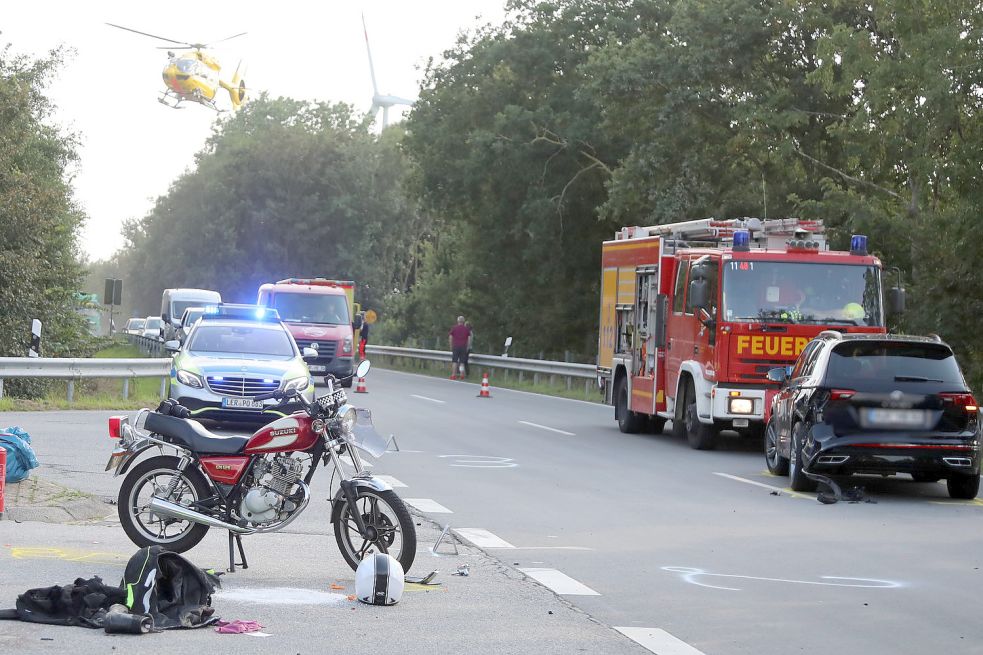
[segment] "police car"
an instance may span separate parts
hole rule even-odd
[[[279,390],[299,389],[310,402],[314,397],[314,384],[304,358],[317,355],[309,349],[300,350],[274,309],[250,305],[221,304],[206,307],[201,319],[196,322],[182,345],[175,341],[167,341],[166,348],[175,353],[170,374],[170,397],[189,409],[195,418],[223,421],[268,421],[290,413],[300,407],[283,406],[274,400],[254,401],[253,397]]]

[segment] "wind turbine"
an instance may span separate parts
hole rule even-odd
[[[413,101],[400,97],[392,95],[384,95],[379,93],[376,80],[364,15],[363,12],[362,16],[363,28],[373,89],[372,103],[369,114],[374,121],[380,108],[383,113],[383,130],[389,125],[389,108],[398,105],[411,106]]]

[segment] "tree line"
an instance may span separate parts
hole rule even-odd
[[[954,346],[974,386],[983,382],[983,353],[974,332],[981,303],[976,227],[983,198],[980,105],[983,101],[982,10],[978,2],[885,0],[869,4],[840,0],[510,0],[505,21],[475,28],[425,67],[418,100],[406,120],[378,134],[348,106],[260,96],[237,114],[220,118],[192,170],[177,179],[149,213],[126,226],[127,245],[113,260],[91,269],[125,278],[138,315],[156,313],[162,288],[177,286],[216,288],[229,300],[254,301],[258,284],[283,277],[316,275],[357,280],[359,300],[382,317],[373,340],[430,346],[441,343],[455,316],[464,313],[475,325],[477,350],[496,353],[506,336],[513,336],[519,354],[593,361],[596,349],[601,242],[625,225],[648,225],[710,216],[821,217],[831,230],[833,247],[846,248],[850,233],[868,233],[872,248],[908,287],[908,311],[893,329],[915,333],[936,332]]]

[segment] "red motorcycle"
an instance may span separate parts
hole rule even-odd
[[[331,516],[336,542],[345,560],[354,570],[365,555],[374,551],[391,554],[407,572],[415,559],[416,533],[410,513],[389,484],[366,473],[356,448],[379,458],[389,444],[372,426],[371,412],[351,406],[341,385],[333,376],[327,376],[328,393],[310,403],[299,392],[275,392],[254,398],[297,402],[303,409],[266,425],[251,436],[223,436],[212,433],[190,417],[189,409],[167,400],[156,411],[140,410],[132,426],[125,415],[109,418],[110,438],[119,439],[105,470],[115,469],[115,476],[126,474],[119,493],[118,512],[123,529],[136,546],[161,545],[174,552],[185,552],[200,542],[211,526],[229,531],[230,572],[235,570],[234,542],[238,547],[242,568],[248,568],[240,536],[277,531],[291,523],[307,506],[310,499],[309,485],[320,462],[333,468],[339,477],[338,491],[333,498]],[[141,452],[158,447],[162,454],[134,463]],[[369,361],[361,361],[354,376],[363,377],[369,370]],[[354,472],[346,475],[348,459]]]

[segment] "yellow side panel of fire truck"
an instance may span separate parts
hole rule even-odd
[[[606,268],[602,271],[601,300],[599,326],[599,351],[598,366],[604,368],[612,368],[613,355],[617,337],[616,312],[615,308],[617,299],[618,281],[618,270],[614,268]]]
[[[619,268],[617,302],[618,305],[634,305],[636,292],[636,275],[634,266],[628,266]]]

